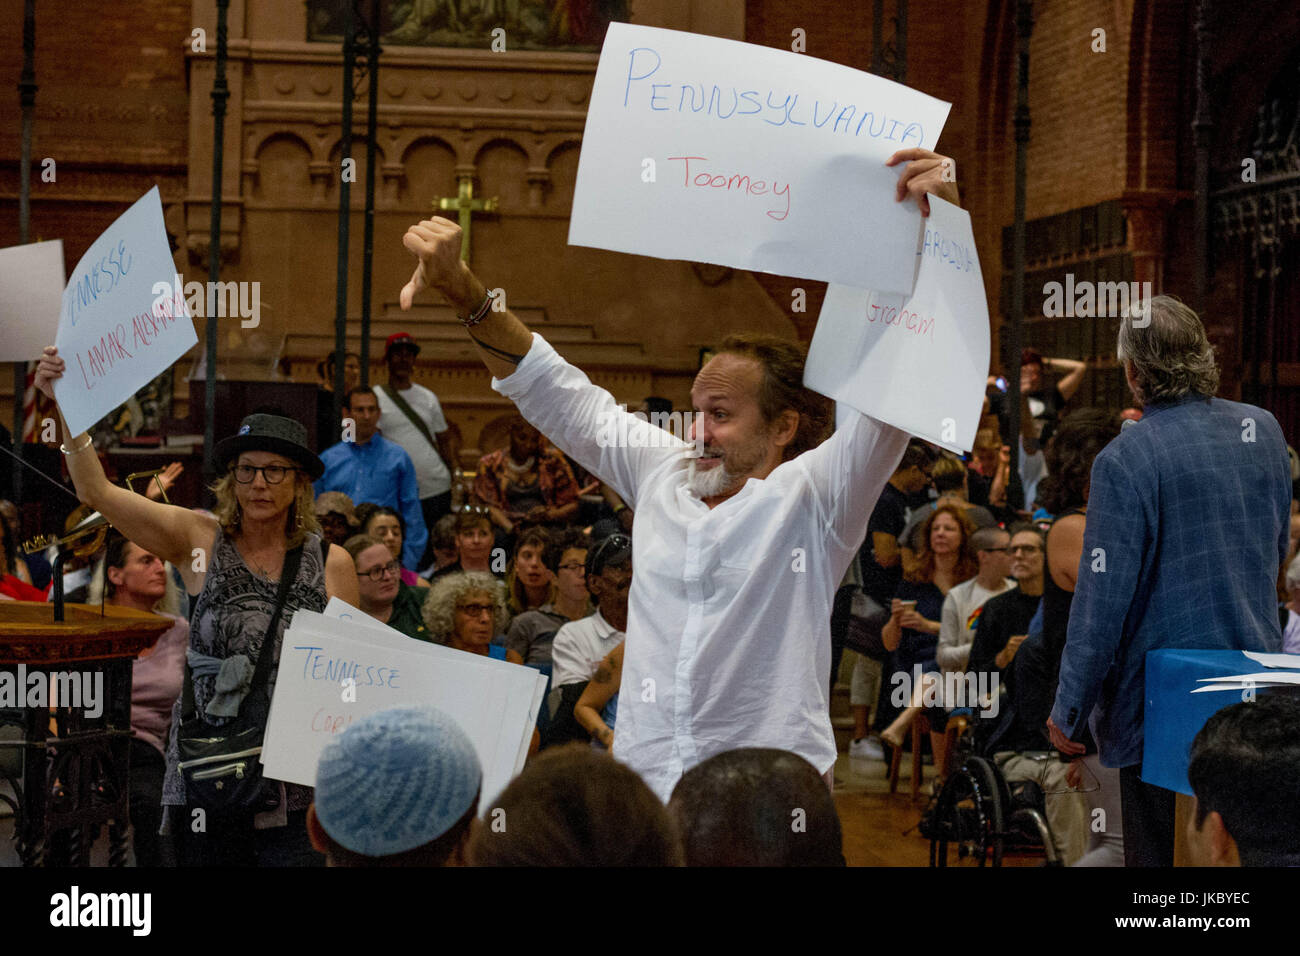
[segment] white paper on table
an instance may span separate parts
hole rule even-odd
[[[1300,655],[1294,654],[1270,653],[1242,651],[1245,656],[1263,666],[1271,668],[1283,668],[1300,669]]]
[[[159,192],[156,186],[135,203],[95,240],[76,266],[62,296],[57,335],[54,342],[66,364],[64,375],[54,383],[55,396],[72,435],[86,430],[169,367],[198,341],[182,291],[176,287],[176,272],[165,229]]]
[[[484,658],[410,638],[369,618],[342,602],[331,603],[334,613],[355,613],[359,618],[352,620],[306,611],[297,612],[286,635],[261,758],[269,777],[314,786],[317,765],[324,746],[356,718],[394,707],[433,706],[453,717],[474,743],[484,774],[481,805],[498,794],[523,765],[540,705],[539,683],[544,688],[546,678],[532,668]],[[357,662],[355,701],[344,701],[342,682],[315,677],[307,669],[314,653]],[[375,685],[379,667],[398,668],[397,688]]]
[[[803,384],[860,412],[958,453],[972,449],[986,386],[990,354],[989,319],[984,286],[968,212],[933,195],[929,196],[931,215],[925,219],[913,251],[917,262],[915,289],[911,297],[830,284],[813,334]]]
[[[1271,680],[1260,682],[1225,683],[1208,684],[1194,689],[1189,693],[1217,692],[1222,691],[1234,691],[1239,693],[1247,689],[1256,690],[1280,686],[1292,686],[1295,682]]]
[[[1231,683],[1239,686],[1271,684],[1275,685],[1288,684],[1300,685],[1300,672],[1293,673],[1286,671],[1270,671],[1250,674],[1224,676],[1198,679],[1198,683],[1218,683],[1222,684]]]
[[[568,243],[671,259],[685,259],[905,293],[911,291],[912,241],[921,218],[914,202],[895,203],[894,190],[904,164],[886,168],[885,159],[904,148],[934,149],[951,105],[889,80],[801,54],[723,39],[617,22],[609,25],[596,74],[582,142]]]
[[[5,330],[0,339],[0,361],[19,361],[28,362],[37,360],[45,347],[54,344],[58,328],[64,282],[64,265],[61,239],[0,249],[0,322]]]

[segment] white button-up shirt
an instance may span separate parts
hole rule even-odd
[[[803,755],[823,774],[833,766],[837,752],[829,715],[830,618],[834,592],[864,536],[873,506],[905,450],[908,434],[844,407],[836,433],[816,448],[778,466],[765,480],[750,479],[738,493],[711,509],[687,487],[692,446],[629,414],[534,332],[531,349],[512,375],[492,382],[542,434],[615,489],[636,511],[628,624],[614,752],[666,802],[683,771],[712,756],[739,747],[781,748]]]
[[[598,610],[591,615],[565,624],[556,632],[552,647],[552,688],[590,679],[605,656],[625,640],[624,632],[617,631]]]

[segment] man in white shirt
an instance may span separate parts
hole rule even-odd
[[[944,599],[936,661],[942,671],[962,672],[966,670],[979,612],[989,599],[1015,587],[1016,581],[1008,576],[1011,562],[1009,552],[1010,534],[995,526],[978,530],[971,535],[970,544],[977,557],[979,568],[977,576],[952,587]]]
[[[431,529],[443,515],[450,513],[452,476],[448,466],[455,467],[459,455],[436,394],[412,381],[414,362],[421,348],[408,333],[402,332],[387,337],[384,357],[389,371],[389,383],[375,389],[380,408],[380,427],[383,437],[402,446],[414,463],[422,514],[426,528]],[[420,571],[433,562],[431,544],[420,559]],[[404,402],[411,414],[400,406]]]
[[[828,779],[837,751],[829,716],[826,679],[831,655],[829,624],[834,591],[864,537],[873,505],[904,452],[906,433],[846,408],[834,435],[824,441],[831,403],[802,387],[803,349],[769,336],[732,336],[698,374],[691,393],[696,415],[688,443],[630,415],[509,312],[494,311],[492,298],[460,257],[460,228],[438,217],[412,226],[402,241],[420,262],[400,298],[405,309],[423,288],[437,289],[453,304],[494,377],[493,386],[561,449],[612,487],[636,511],[635,568],[629,601],[626,648],[614,756],[631,766],[665,802],[684,771],[715,754],[740,747],[772,747],[793,751],[811,762]],[[898,179],[896,199],[914,198],[928,214],[927,191],[958,203],[956,185],[943,179],[948,159],[914,148],[893,154],[888,164],[910,161]]]
[[[590,680],[600,663],[609,652],[624,641],[627,624],[629,591],[632,580],[632,544],[629,538],[620,534],[613,534],[597,543],[588,553],[586,572],[587,587],[597,602],[597,610],[589,616],[564,624],[556,633],[552,646],[552,691],[568,684]]]

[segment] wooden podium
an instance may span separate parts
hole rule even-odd
[[[93,829],[108,823],[111,866],[124,866],[126,859],[132,670],[133,660],[174,624],[171,620],[152,614],[111,606],[65,605],[65,622],[56,623],[51,603],[0,602],[0,693],[0,775],[12,785],[17,798],[15,832],[18,853],[24,866],[87,865]],[[59,686],[71,697],[71,684],[52,675],[75,675],[80,686],[99,681],[98,714],[91,717],[87,699],[40,700],[38,672],[45,675],[46,695]],[[5,686],[19,695],[16,701],[5,698]],[[16,685],[19,675],[25,676],[26,687]]]

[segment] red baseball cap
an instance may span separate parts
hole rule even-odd
[[[420,353],[420,346],[409,333],[403,332],[391,334],[386,340],[384,356],[386,361],[394,348],[400,347],[409,348],[417,355]]]

